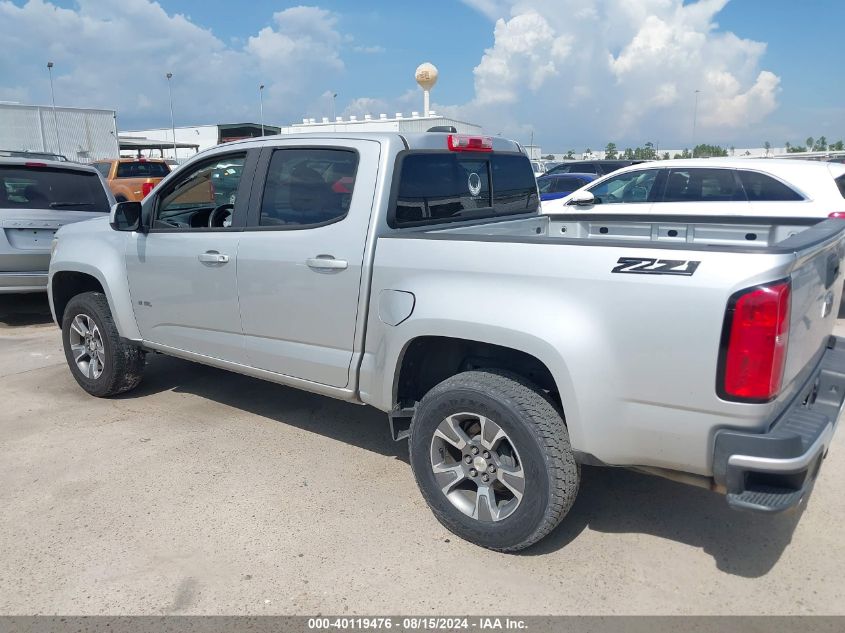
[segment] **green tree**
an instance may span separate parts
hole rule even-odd
[[[735,154],[735,150],[736,150],[735,146],[730,146],[729,151],[731,156],[734,156]]]
[[[588,147],[584,150],[584,153],[583,153],[585,157],[589,156],[592,154],[592,150]]]
[[[808,148],[804,151],[813,151],[815,144],[813,137],[808,137],[806,140],[806,148]]]
[[[618,154],[616,144],[612,142],[608,142],[605,149],[605,159],[616,159]]]
[[[625,149],[623,156],[623,158],[627,160],[631,160],[635,158],[635,153],[633,149],[629,147]]]
[[[787,153],[790,153],[791,151],[792,146],[790,142],[786,141],[784,145],[785,148]]]
[[[663,161],[664,160],[666,160],[670,159],[670,157],[669,152],[664,152],[662,156]]]
[[[657,153],[655,147],[653,143],[649,141],[650,142],[646,142],[642,152],[643,158],[648,160],[652,160],[657,158]]]
[[[565,156],[566,159],[573,159],[574,157],[574,150],[570,149],[571,150],[568,150]]]
[[[814,151],[827,151],[828,144],[825,136],[823,135],[819,137],[814,146]]]
[[[553,154],[549,154],[545,156],[544,155],[543,160],[553,161],[554,160],[554,156]]]
[[[833,151],[845,151],[845,145],[842,140],[840,140],[830,145],[830,149]]]
[[[765,141],[764,143],[765,155],[768,156],[771,149],[771,144],[769,141]]]

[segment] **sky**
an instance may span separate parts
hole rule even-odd
[[[310,4],[263,0],[244,2],[207,0],[0,0],[0,100],[44,104],[51,100],[46,61],[52,61],[57,105],[116,109],[120,131],[170,126],[166,73],[171,71],[175,125],[259,121],[258,84],[264,84],[264,122],[279,125],[332,115],[332,94],[336,92],[335,113],[340,116],[422,111],[422,95],[413,78],[415,67],[424,60],[436,64],[441,75],[432,92],[432,109],[526,143],[532,138],[549,153],[603,148],[610,140],[622,148],[652,142],[660,147],[682,148],[694,141],[740,147],[797,145],[809,137],[845,138],[845,83],[842,79],[841,25],[845,23],[845,0],[551,0],[428,0],[424,2],[315,0]]]

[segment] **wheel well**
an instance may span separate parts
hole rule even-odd
[[[414,339],[408,346],[403,356],[396,386],[396,401],[400,407],[410,407],[434,386],[453,375],[473,369],[504,369],[527,379],[548,393],[557,406],[561,407],[559,392],[553,377],[547,366],[535,357],[521,351],[497,345],[468,340],[431,336]]]
[[[103,287],[96,278],[88,274],[71,271],[61,271],[54,273],[51,284],[51,293],[57,322],[61,325],[64,311],[69,301],[75,296],[82,293],[91,291],[104,293]]]

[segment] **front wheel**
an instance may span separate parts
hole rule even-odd
[[[145,362],[144,352],[120,337],[113,319],[105,295],[97,292],[88,292],[72,297],[65,309],[62,322],[62,339],[65,355],[71,372],[78,383],[89,394],[99,397],[111,396],[131,390],[140,383]]]
[[[445,527],[459,536],[478,545],[500,551],[516,551],[536,543],[557,526],[572,506],[578,491],[580,472],[570,445],[567,430],[559,413],[537,388],[515,375],[494,370],[464,372],[442,382],[425,395],[418,407],[411,425],[410,442],[411,463],[419,488],[436,517]]]

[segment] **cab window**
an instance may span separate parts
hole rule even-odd
[[[188,169],[176,180],[171,183],[159,194],[154,220],[152,224],[152,229],[231,228],[234,206],[246,157],[243,153],[216,157],[200,163]]]
[[[326,224],[340,220],[346,216],[351,205],[358,165],[358,154],[350,150],[314,148],[277,149],[271,158],[261,204],[259,226],[294,228]]]

